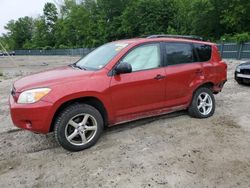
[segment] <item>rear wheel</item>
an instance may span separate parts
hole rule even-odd
[[[103,130],[103,119],[99,111],[93,107],[85,104],[73,104],[62,111],[58,116],[55,122],[55,136],[59,144],[65,149],[71,151],[80,151],[90,147],[94,145],[98,140]]]
[[[197,118],[206,118],[210,117],[214,114],[215,110],[215,101],[214,96],[212,92],[209,88],[202,87],[202,88],[197,89],[193,96],[192,102],[191,103],[188,109],[190,116]]]

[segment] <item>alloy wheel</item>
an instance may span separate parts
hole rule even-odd
[[[65,128],[65,135],[67,140],[73,145],[77,146],[81,146],[86,144],[90,142],[95,136],[97,132],[97,122],[95,118],[89,114],[79,114],[70,119]]]
[[[207,93],[204,92],[200,94],[197,99],[197,107],[200,113],[205,116],[209,114],[210,113],[211,113],[213,106],[213,102],[211,96]]]

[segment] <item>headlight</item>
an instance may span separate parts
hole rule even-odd
[[[42,98],[48,94],[51,90],[50,88],[37,88],[39,89],[34,89],[25,91],[21,93],[18,99],[17,103],[22,104],[31,104],[37,102]]]
[[[241,70],[238,66],[236,69],[236,72],[241,72]]]

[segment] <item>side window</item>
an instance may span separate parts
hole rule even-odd
[[[192,45],[187,43],[166,43],[166,47],[167,61],[168,65],[174,65],[188,63],[192,63],[193,61],[193,52]]]
[[[122,62],[125,62],[131,64],[133,72],[143,70],[151,69],[156,68],[161,66],[160,49],[159,44],[148,44],[136,48],[134,49],[125,56],[125,58],[123,58]]]
[[[198,55],[200,63],[201,62],[205,62],[210,60],[211,58],[212,49],[210,45],[198,44],[194,44],[194,47]]]

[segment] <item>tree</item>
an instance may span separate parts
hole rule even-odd
[[[249,15],[250,9],[250,1],[248,0],[228,0],[226,1],[224,0],[222,3],[223,8],[221,18],[221,22],[226,29],[227,34],[228,33],[233,33],[231,32],[238,33],[249,32],[250,30],[250,19]]]
[[[29,17],[24,17],[20,18],[16,21],[13,20],[9,21],[5,27],[6,31],[7,29],[7,33],[5,36],[10,42],[11,40],[10,46],[11,44],[10,48],[18,49],[22,49],[24,45],[26,42],[31,40],[34,27],[33,26],[33,19]]]
[[[223,7],[221,4],[221,0],[195,0],[192,5],[192,11],[191,15],[192,19],[191,25],[192,23],[192,29],[191,33],[193,34],[202,36],[206,38],[214,39],[218,39],[223,33],[223,27],[220,21],[221,13],[223,9]]]
[[[85,45],[86,43],[86,39],[88,32],[89,18],[89,14],[86,8],[85,8],[84,4],[76,4],[75,2],[71,1],[66,1],[66,3],[64,7],[63,8],[63,17],[61,18],[57,21],[56,30],[56,44],[57,46],[61,45],[77,47],[81,47]]]
[[[56,0],[55,2],[59,8],[59,13],[54,3],[46,3],[43,11],[43,15],[35,19],[27,17],[20,18],[16,21],[12,20],[6,25],[7,33],[1,38],[7,45],[10,49],[37,48],[57,48],[61,47],[65,48],[86,47],[96,47],[104,43],[120,39],[136,37],[146,35],[167,33],[172,34],[190,34],[199,35],[214,41],[218,40],[223,36],[233,41],[245,41],[249,39],[250,23],[250,18],[248,15],[250,11],[250,0],[152,0]]]
[[[122,18],[122,27],[121,31],[124,32],[127,37],[133,37],[152,34],[159,34],[166,33],[166,32],[169,27],[169,26],[173,26],[173,22],[175,13],[176,11],[176,7],[174,1],[170,0],[138,0],[134,1],[128,6],[127,7],[123,13]]]
[[[43,22],[45,23],[46,27],[46,32],[47,46],[54,46],[55,44],[55,34],[56,22],[58,18],[58,14],[56,6],[52,3],[46,3],[43,10],[44,16],[40,18],[44,19]]]
[[[35,20],[34,25],[34,30],[32,40],[32,44],[26,47],[30,49],[35,48],[41,48],[50,45],[48,33],[47,27],[45,22],[45,18],[43,17],[39,17],[39,18]]]
[[[193,19],[192,14],[192,10],[193,2],[195,1],[185,0],[175,0],[176,9],[176,13],[175,13],[173,22],[173,26],[172,26],[176,34],[184,34],[186,35],[191,33],[192,29],[192,24],[191,24]]]

